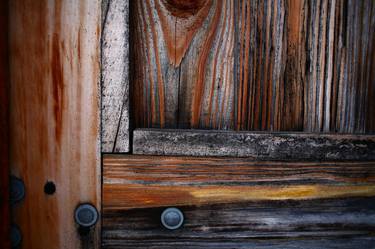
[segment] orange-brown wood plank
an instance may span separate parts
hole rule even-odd
[[[14,221],[20,228],[23,234],[22,249],[99,248],[100,225],[95,227],[88,236],[80,236],[73,216],[75,208],[82,202],[91,202],[100,212],[100,182],[99,106],[100,52],[101,11],[101,1],[95,0],[59,0],[51,1],[15,0],[10,2],[10,68],[11,84],[10,97],[11,101],[10,120],[10,159],[12,173],[24,181],[26,190],[25,200],[14,207]],[[52,195],[47,195],[43,189],[47,181],[55,182],[56,192]]]
[[[2,34],[0,38],[0,221],[0,248],[10,248],[10,238],[9,234],[10,228],[9,191],[9,124],[8,120],[9,100],[9,89],[8,44],[8,1],[0,1],[0,29],[2,30]]]
[[[364,133],[375,131],[373,109],[374,90],[375,2],[371,0],[350,1],[340,0],[324,0],[216,1],[183,1],[141,0],[131,4],[130,30],[131,34],[131,74],[132,110],[136,128],[194,128],[252,130]]]
[[[315,162],[311,163],[297,162],[258,162],[250,159],[238,158],[220,158],[169,157],[147,156],[130,156],[108,155],[104,157],[103,168],[103,210],[111,210],[166,206],[175,205],[195,205],[219,203],[227,203],[257,200],[311,199],[364,196],[375,196],[375,162]]]

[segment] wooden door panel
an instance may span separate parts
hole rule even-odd
[[[369,162],[308,162],[260,162],[242,158],[212,158],[137,156],[126,155],[122,156],[106,155],[103,164],[103,231],[102,244],[103,248],[203,248],[247,248],[255,246],[261,248],[295,248],[301,247],[308,248],[322,247],[327,248],[357,248],[374,245],[375,213],[375,162]],[[185,222],[182,228],[172,232],[162,227],[160,220],[161,212],[167,207],[179,207],[185,215]]]
[[[130,34],[131,58],[130,71],[132,99],[131,109],[136,128],[192,128],[250,130],[365,133],[375,131],[374,97],[375,93],[374,39],[375,31],[375,2],[371,0],[350,1],[342,0],[318,0],[220,1],[181,1],[144,0],[131,2]]]

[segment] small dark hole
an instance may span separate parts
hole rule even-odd
[[[46,194],[51,195],[55,193],[56,189],[56,187],[54,183],[49,181],[47,181],[44,187],[44,191]]]

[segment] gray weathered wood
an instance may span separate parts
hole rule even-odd
[[[191,249],[205,248],[224,249],[232,248],[241,249],[257,248],[258,249],[301,249],[299,248],[308,249],[318,249],[322,248],[327,249],[342,249],[365,248],[373,249],[372,245],[375,243],[375,238],[370,236],[348,237],[342,237],[324,238],[320,237],[313,237],[293,239],[261,239],[245,240],[241,241],[229,239],[222,241],[206,241],[196,240],[192,241],[178,240],[173,243],[167,243],[164,241],[156,241],[150,239],[147,245],[142,244],[140,240],[127,240],[115,239],[108,241],[104,241],[102,245],[102,249],[123,249],[125,244],[127,248],[135,248],[140,249],[144,248],[151,249],[157,249],[161,248],[166,249],[174,249],[178,248]]]
[[[128,18],[129,8],[129,4],[128,0],[110,0],[104,1],[102,6],[103,14],[102,53],[102,152],[129,152],[129,83],[128,64],[129,45],[128,41],[129,35]]]
[[[208,131],[210,130],[172,130],[150,129],[135,129],[133,136],[133,154],[162,155],[207,156],[220,156],[251,157],[264,160],[343,160],[375,160],[375,136],[369,135],[338,135],[302,133],[274,133],[252,132]]]
[[[375,237],[371,236],[371,232],[375,227],[374,205],[369,203],[375,202],[374,198],[355,198],[353,199],[319,200],[309,201],[277,201],[251,202],[239,204],[227,204],[196,206],[185,206],[180,208],[184,214],[185,220],[183,227],[175,231],[164,229],[160,223],[160,215],[164,208],[156,208],[138,209],[126,211],[112,211],[104,212],[103,223],[103,233],[102,248],[215,248],[315,248],[373,248]]]

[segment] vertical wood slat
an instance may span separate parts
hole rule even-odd
[[[129,74],[128,69],[129,63],[128,59],[129,49],[129,45],[128,41],[129,37],[128,17],[129,9],[129,4],[128,0],[107,0],[103,2],[103,27],[101,51],[102,55],[102,104],[101,108],[102,112],[102,152],[129,152]]]
[[[10,74],[11,78],[10,101],[10,147],[10,160],[13,174],[24,180],[26,191],[26,196],[23,202],[18,204],[14,210],[14,219],[23,233],[22,248],[34,249],[47,248],[99,248],[100,226],[96,226],[89,235],[80,236],[73,216],[76,206],[83,202],[89,202],[95,205],[100,212],[101,181],[100,176],[99,109],[100,42],[101,24],[100,19],[102,2],[89,0],[61,0],[49,1],[15,0],[10,2],[9,10],[10,20]],[[56,193],[52,195],[45,194],[43,188],[46,181],[53,181],[56,186]]]
[[[193,3],[175,1],[143,0],[132,3],[131,30],[134,34],[131,43],[131,87],[134,94],[132,105],[136,128],[195,128],[252,130],[362,133],[375,131],[373,106],[374,84],[375,4],[373,0],[347,1],[310,0],[228,1],[197,1]]]
[[[8,117],[9,100],[8,91],[9,87],[8,54],[8,1],[0,1],[0,28],[2,31],[2,35],[0,38],[0,221],[0,248],[9,248],[10,246],[9,234],[10,222],[9,197],[9,140],[8,134],[9,130]]]

